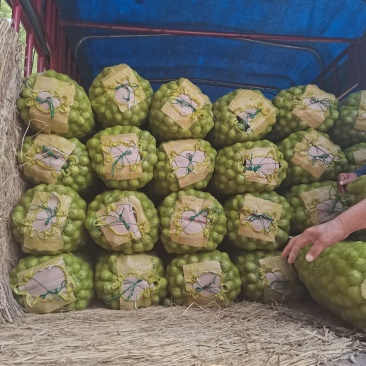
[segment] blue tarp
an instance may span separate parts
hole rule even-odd
[[[163,80],[186,77],[192,80],[214,100],[241,85],[247,85],[258,89],[266,87],[266,96],[276,95],[277,90],[312,82],[319,72],[347,47],[348,43],[292,42],[280,42],[282,45],[211,37],[173,36],[139,36],[118,31],[67,27],[66,33],[77,60],[84,86],[88,88],[94,78],[104,67],[122,63],[127,63],[143,77],[151,81],[155,90]],[[179,30],[190,30],[317,37],[356,38],[363,36],[366,25],[366,3],[361,0],[311,0],[307,1],[291,0],[226,0],[134,0],[57,0],[61,18],[66,21],[127,25],[156,28],[167,28]],[[220,82],[220,86],[207,86],[216,81]]]

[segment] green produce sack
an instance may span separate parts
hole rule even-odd
[[[68,138],[74,137],[79,138],[88,134],[94,129],[94,118],[90,102],[83,88],[66,75],[58,73],[52,70],[48,70],[40,74],[34,74],[25,79],[23,88],[17,101],[17,107],[22,120],[33,129],[45,133],[53,133]]]
[[[95,113],[98,121],[104,128],[121,125],[122,126],[133,126],[140,127],[147,121],[153,92],[149,82],[141,77],[138,73],[125,64],[122,64],[104,68],[102,72],[96,77],[89,89],[89,96],[93,110]]]
[[[86,234],[84,227],[84,223],[86,215],[86,203],[77,193],[70,188],[62,185],[45,184],[41,184],[27,191],[21,198],[18,204],[14,209],[11,216],[11,224],[14,236],[16,240],[22,247],[23,252],[38,255],[54,255],[66,252],[75,251],[85,244]]]
[[[78,256],[71,253],[65,253],[58,256],[30,256],[20,259],[18,263],[10,272],[10,285],[16,300],[30,313],[40,313],[40,314],[65,311],[70,310],[82,310],[88,307],[94,298],[94,275],[90,265]]]
[[[310,247],[309,245],[301,250],[295,262],[295,266],[298,272],[300,278],[307,288],[314,300],[356,328],[362,331],[366,328],[366,259],[365,242],[340,242],[324,250],[316,260],[308,263],[305,259],[306,254]]]
[[[365,90],[350,94],[347,98],[340,103],[339,112],[339,117],[335,122],[334,126],[330,132],[333,140],[342,147],[347,147],[353,144],[366,141],[366,91]]]
[[[321,133],[313,129],[305,131],[296,132],[290,135],[279,144],[278,148],[283,154],[285,159],[288,163],[288,169],[286,178],[282,184],[286,187],[297,184],[308,183],[327,180],[336,180],[339,173],[346,170],[347,161],[339,146],[334,144],[329,138],[327,134]]]
[[[227,237],[231,245],[237,248],[247,250],[255,250],[259,249],[266,250],[274,250],[285,244],[288,240],[288,236],[290,228],[291,208],[285,198],[274,192],[265,192],[263,193],[251,193],[234,196],[226,201],[224,207],[227,218]]]
[[[213,110],[215,121],[213,129],[211,130],[208,138],[216,148],[221,148],[239,142],[253,141],[260,140],[270,132],[278,114],[278,110],[272,105],[271,101],[264,97],[260,91],[239,89],[218,99],[213,105]]]
[[[338,102],[335,96],[319,89],[316,85],[307,85],[303,86],[290,87],[289,89],[280,91],[274,98],[272,102],[278,109],[277,121],[270,134],[267,138],[272,141],[278,141],[283,139],[292,133],[299,131],[303,131],[312,128],[324,133],[333,126],[334,122],[338,117],[338,113],[337,108]]]
[[[152,186],[156,194],[165,196],[172,192],[192,188],[198,190],[206,188],[212,176],[215,165],[216,152],[207,141],[200,139],[187,139],[185,140],[176,140],[163,143],[159,146],[157,153],[158,161],[154,169],[154,177],[152,182]]]
[[[226,252],[214,251],[195,254],[185,254],[177,257],[168,265],[166,276],[168,280],[168,288],[173,300],[174,304],[188,306],[195,304],[202,306],[217,304],[222,307],[226,307],[232,304],[241,291],[241,282],[238,269],[234,266]]]
[[[102,256],[96,265],[95,285],[97,296],[113,309],[130,310],[160,304],[167,294],[167,281],[164,276],[164,268],[160,259],[155,255],[147,253],[129,255],[119,254],[111,254]]]
[[[205,192],[201,192],[190,189],[189,190],[172,193],[165,198],[158,210],[161,223],[160,230],[160,237],[165,249],[169,253],[174,253],[178,254],[189,253],[193,253],[201,251],[213,251],[221,242],[226,232],[226,218],[222,205],[210,194]]]
[[[345,155],[348,162],[347,168],[347,172],[354,172],[359,168],[365,165],[366,163],[366,142],[362,142],[351,146],[347,148],[343,151]]]
[[[142,187],[153,178],[153,170],[157,160],[155,139],[149,132],[141,130],[137,127],[125,126],[115,126],[101,131],[95,135],[87,143],[87,147],[91,160],[92,167],[102,181],[109,187],[124,190],[135,190]]]
[[[286,198],[290,205],[292,210],[291,219],[291,234],[296,235],[301,233],[307,228],[319,225],[334,219],[335,218],[354,204],[354,196],[350,194],[342,195],[337,191],[337,183],[332,181],[326,181],[322,182],[317,182],[309,184],[302,184],[291,187],[286,196]]]
[[[86,218],[85,225],[91,236],[94,241],[103,248],[113,251],[123,252],[125,254],[130,254],[152,250],[159,237],[159,219],[155,206],[145,194],[135,191],[127,191],[114,190],[107,191],[99,195],[89,204]]]
[[[80,191],[90,186],[93,180],[93,175],[89,156],[85,145],[75,138],[68,139],[52,134],[39,134],[35,137],[26,136],[21,151],[18,152],[19,160],[24,176],[30,181],[34,183],[60,184],[71,188],[76,191]]]
[[[182,78],[162,85],[154,94],[151,106],[149,122],[153,135],[160,141],[191,138],[204,138],[214,125],[212,109],[212,105],[208,97],[202,93],[200,89],[188,80],[189,79]]]
[[[279,187],[281,183],[285,178],[288,164],[284,159],[282,153],[278,150],[276,145],[266,140],[253,142],[237,143],[231,146],[223,148],[218,151],[213,179],[214,186],[217,191],[225,195],[252,192],[257,192],[272,191]]]
[[[247,300],[269,303],[295,302],[301,300],[305,293],[304,289],[293,266],[288,264],[286,259],[280,256],[281,252],[277,251],[253,251],[249,252],[241,251],[235,255],[234,263],[239,270],[242,282],[242,294]]]

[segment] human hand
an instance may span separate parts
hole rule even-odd
[[[293,263],[301,248],[309,244],[313,244],[306,256],[306,261],[311,262],[317,258],[323,250],[344,239],[348,236],[347,232],[339,224],[332,220],[332,221],[316,226],[311,227],[307,229],[301,234],[291,239],[280,256],[287,257],[288,255],[288,263]]]
[[[343,194],[347,192],[346,191],[345,186],[350,183],[355,181],[359,177],[354,173],[341,173],[338,175],[337,182],[337,188],[339,192]]]

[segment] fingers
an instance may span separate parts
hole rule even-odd
[[[339,183],[343,186],[344,186],[356,180],[355,179],[353,176],[350,176],[344,179]]]
[[[357,178],[357,175],[354,173],[340,173],[337,180],[337,189],[338,189],[340,193],[346,193],[346,191],[345,186],[350,183],[354,182]]]
[[[321,252],[334,243],[330,242],[329,242],[317,240],[314,244],[309,250],[305,258],[308,262],[311,262],[315,260],[321,253]]]
[[[307,232],[305,231],[304,233],[291,239],[288,244],[283,251],[281,255],[284,256],[288,256],[288,263],[293,264],[298,254],[301,249],[302,248],[308,244],[312,242]]]

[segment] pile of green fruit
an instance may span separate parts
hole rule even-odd
[[[111,67],[106,67],[95,79],[89,89],[89,96],[93,110],[96,115],[98,121],[102,127],[123,126],[134,126],[139,127],[147,122],[153,91],[149,82],[141,77],[136,71],[131,69],[128,65],[122,64]]]
[[[34,74],[25,79],[23,88],[17,101],[17,107],[22,120],[33,129],[45,133],[53,133],[68,138],[79,138],[91,133],[94,128],[94,118],[89,99],[83,88],[68,76],[63,74],[58,73],[52,70],[49,70],[39,74]]]
[[[142,187],[153,178],[153,170],[157,160],[155,139],[151,134],[136,127],[126,126],[115,126],[101,131],[95,135],[87,143],[87,148],[91,161],[92,167],[99,177],[107,187],[125,190],[135,190]]]

